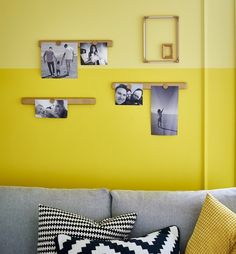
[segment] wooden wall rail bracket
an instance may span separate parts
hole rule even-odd
[[[164,88],[168,88],[170,86],[177,86],[181,89],[186,89],[187,87],[187,83],[185,82],[113,82],[112,84],[112,88],[115,89],[115,85],[118,84],[125,84],[129,86],[131,86],[133,84],[143,84],[143,89],[146,90],[150,90],[152,86],[163,86]]]
[[[96,98],[84,97],[86,98],[78,97],[25,97],[21,99],[21,103],[25,105],[34,105],[36,99],[47,100],[59,100],[59,99],[63,100],[67,100],[69,105],[95,105],[96,103]]]
[[[99,40],[93,39],[95,40],[40,40],[39,43],[39,47],[41,47],[41,44],[44,43],[48,43],[52,42],[51,43],[55,42],[57,44],[55,45],[60,45],[61,43],[68,42],[78,42],[78,47],[80,47],[80,43],[90,43],[94,44],[101,43],[107,43],[108,48],[113,46],[113,41],[111,40]]]

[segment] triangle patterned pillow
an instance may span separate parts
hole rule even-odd
[[[59,235],[55,238],[55,242],[57,247],[57,253],[60,254],[96,254],[145,254],[149,253],[156,254],[179,254],[179,229],[175,226],[171,226],[166,228],[165,228],[149,234],[146,237],[132,238],[129,240],[91,240],[85,239],[83,240],[76,238],[71,237],[67,235]]]
[[[107,218],[99,222],[93,220],[74,213],[67,212],[60,209],[50,207],[40,204],[39,207],[38,230],[38,239],[37,254],[56,254],[56,248],[54,240],[57,235],[62,234],[66,234],[70,236],[75,237],[82,239],[103,239],[101,240],[110,239],[127,239],[133,227],[137,217],[137,213],[131,213],[125,214],[111,218]]]

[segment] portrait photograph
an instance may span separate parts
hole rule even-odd
[[[78,78],[78,42],[61,42],[60,45],[57,45],[56,42],[42,42],[41,45],[41,78],[59,78],[74,79]]]
[[[55,100],[51,99],[52,100],[39,99],[35,99],[35,117],[38,118],[67,118],[68,114],[68,102],[67,100],[59,99]]]
[[[167,89],[161,86],[152,86],[151,89],[151,134],[154,135],[168,135],[170,136],[177,135],[178,131],[178,92],[179,88],[176,86],[171,86],[167,88]]]
[[[80,43],[80,57],[81,65],[107,65],[108,63],[108,54],[107,43],[98,43],[94,44],[92,43]]]
[[[143,84],[131,84],[129,85],[125,83],[118,83],[116,84],[115,85],[115,104],[118,105],[143,105]]]

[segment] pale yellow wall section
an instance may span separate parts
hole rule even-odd
[[[204,23],[205,31],[205,68],[234,68],[235,64],[235,23],[234,19],[235,5],[234,0],[204,0],[205,16],[205,25]]]
[[[162,68],[163,64],[148,64],[142,63],[142,20],[145,15],[178,15],[180,18],[180,63],[170,64],[163,67],[167,68],[172,67],[177,68],[181,67],[194,68],[202,67],[202,51],[205,47],[207,67],[224,67],[229,68],[234,66],[234,56],[232,53],[234,50],[234,0],[180,0],[176,1],[168,0],[149,0],[148,3],[143,0],[121,0],[117,1],[113,0],[90,1],[78,0],[72,0],[65,2],[61,0],[50,0],[34,1],[24,0],[20,1],[14,0],[11,0],[2,2],[0,19],[2,38],[0,41],[0,68],[39,68],[40,60],[40,55],[38,45],[38,41],[44,39],[109,39],[114,41],[114,46],[109,49],[109,67],[150,67],[157,66]],[[206,46],[202,45],[202,24],[204,14],[205,16],[205,38]],[[154,37],[159,35],[155,28],[151,28]],[[202,4],[205,9],[205,14],[202,11]]]
[[[109,67],[140,67],[144,68],[163,67],[167,68],[172,67],[176,68],[183,67],[200,67],[201,63],[201,21],[201,1],[197,0],[180,0],[176,1],[170,0],[129,0],[101,0],[97,1],[73,0],[66,1],[58,0],[43,0],[39,1],[21,0],[10,0],[2,2],[0,20],[2,37],[4,38],[0,40],[0,68],[39,68],[40,60],[40,52],[38,46],[38,41],[44,39],[108,39],[113,40],[114,46],[109,49]],[[142,62],[142,43],[143,39],[142,32],[142,20],[145,15],[176,15],[180,16],[180,64],[173,63],[168,65],[158,64],[146,64]],[[158,32],[153,28],[153,32],[158,36]]]

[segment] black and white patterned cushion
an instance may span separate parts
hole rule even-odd
[[[83,240],[71,237],[67,235],[58,235],[55,239],[58,254],[113,254],[117,253],[122,254],[145,254],[149,253],[156,254],[179,254],[179,229],[175,226],[171,226],[166,228],[165,228],[149,234],[145,237],[133,238],[132,239],[123,241],[119,240],[91,240],[85,239]]]
[[[130,233],[133,227],[137,217],[136,213],[130,213],[122,215],[112,218],[108,218],[101,221],[97,222],[91,219],[72,213],[64,211],[60,209],[50,207],[39,204],[38,239],[37,254],[56,254],[56,249],[54,239],[57,235],[61,234],[65,234],[83,239],[126,239]]]

